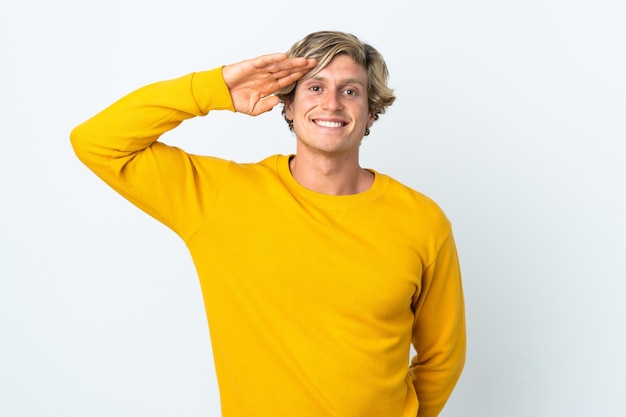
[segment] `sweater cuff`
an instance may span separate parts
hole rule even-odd
[[[205,115],[212,110],[226,110],[235,111],[230,92],[222,76],[222,66],[211,70],[193,73],[191,84],[192,93],[194,97],[201,114]]]

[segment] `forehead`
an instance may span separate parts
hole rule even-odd
[[[309,76],[306,76],[303,81],[310,80],[310,79],[323,81],[328,80],[357,83],[367,86],[368,82],[368,75],[364,66],[356,62],[349,55],[341,54],[336,56],[323,68]]]

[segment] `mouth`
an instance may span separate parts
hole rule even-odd
[[[313,122],[317,125],[323,127],[333,128],[337,128],[342,127],[347,125],[347,123],[340,121],[322,120],[318,119],[314,119]]]

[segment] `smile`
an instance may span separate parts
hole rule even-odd
[[[326,127],[335,128],[344,126],[346,124],[343,122],[332,121],[318,120],[314,120],[314,123],[319,126]]]

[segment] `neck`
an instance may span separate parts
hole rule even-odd
[[[361,168],[358,162],[358,158],[339,160],[336,158],[303,156],[298,154],[290,160],[289,165],[292,174],[294,178],[299,184],[308,189],[317,192],[330,195],[342,195],[357,194],[368,190],[372,185],[374,181],[374,174]]]

